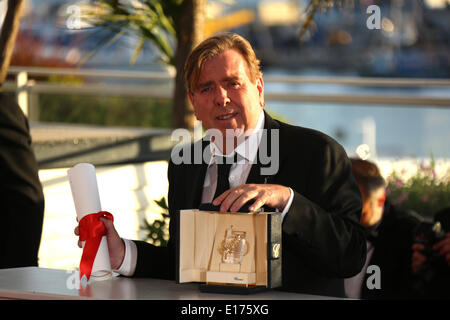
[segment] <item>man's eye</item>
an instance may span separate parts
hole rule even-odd
[[[201,89],[200,92],[202,93],[206,93],[210,91],[212,89],[209,87],[205,87]]]
[[[231,87],[236,88],[240,86],[239,82],[232,81],[234,82],[230,82]]]

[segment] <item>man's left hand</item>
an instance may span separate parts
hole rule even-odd
[[[290,192],[289,188],[281,185],[269,184],[244,184],[237,187],[227,190],[213,201],[213,204],[217,206],[220,205],[220,212],[236,212],[249,201],[254,200],[253,204],[249,208],[250,211],[255,211],[265,205],[279,210],[280,212],[283,211],[290,198]]]
[[[443,256],[449,266],[450,266],[450,233],[446,233],[445,238],[442,240],[438,242],[433,246],[433,250],[438,251],[441,256]]]

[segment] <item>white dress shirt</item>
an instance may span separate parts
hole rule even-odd
[[[203,186],[202,199],[202,203],[211,203],[214,197],[217,184],[217,167],[214,156],[233,157],[236,152],[241,158],[237,163],[233,163],[230,169],[229,178],[229,184],[231,189],[245,183],[251,170],[252,164],[256,158],[264,127],[264,112],[261,111],[256,127],[251,134],[228,155],[223,155],[220,149],[214,143],[210,143],[211,152],[212,156],[207,169]],[[116,271],[125,276],[130,276],[134,274],[137,258],[137,248],[134,242],[127,239],[123,239],[125,243],[125,255],[121,267]],[[281,214],[283,220],[292,203],[293,197],[293,192],[290,187],[290,197],[287,204]]]
[[[364,280],[366,275],[366,271],[368,267],[371,258],[374,250],[374,247],[370,241],[366,241],[367,251],[366,259],[365,264],[361,271],[356,275],[350,278],[344,279],[345,292],[348,298],[357,299],[361,299],[362,287],[364,285]]]

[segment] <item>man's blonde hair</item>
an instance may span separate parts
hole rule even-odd
[[[207,38],[195,47],[188,57],[185,63],[184,72],[186,88],[189,92],[193,93],[200,77],[200,72],[205,62],[223,53],[228,50],[233,49],[237,50],[243,57],[247,64],[248,74],[250,79],[253,83],[262,76],[260,69],[260,62],[257,58],[250,43],[240,35],[231,33],[223,33]]]

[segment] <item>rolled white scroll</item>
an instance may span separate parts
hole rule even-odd
[[[78,221],[80,221],[84,216],[101,211],[101,206],[96,176],[95,168],[92,164],[86,163],[80,163],[68,170],[68,175]],[[105,280],[111,278],[112,272],[106,236],[103,236],[100,243],[92,268],[91,274],[91,278],[95,280]]]

